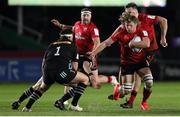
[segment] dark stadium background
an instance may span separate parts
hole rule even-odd
[[[53,26],[49,21],[54,18],[59,20],[61,23],[73,25],[75,21],[80,20],[80,10],[85,7],[68,7],[58,6],[54,7],[38,6],[8,6],[7,0],[1,0],[0,3],[0,82],[14,82],[29,81],[33,81],[39,78],[41,74],[40,67],[43,54],[48,44],[58,38],[59,29]],[[169,44],[167,48],[163,48],[159,45],[159,49],[156,62],[152,65],[153,73],[155,77],[155,80],[180,80],[180,6],[179,8],[180,2],[179,0],[167,0],[167,7],[147,7],[149,8],[140,7],[139,11],[145,12],[149,14],[162,16],[168,19],[168,28],[167,39]],[[123,12],[124,8],[122,7],[91,7],[93,14],[92,20],[96,24],[100,31],[101,41],[106,40],[116,28],[120,24],[118,20],[119,15]],[[113,74],[117,75],[119,67],[119,49],[117,43],[102,52],[99,57],[99,65],[100,73],[107,74]],[[18,12],[22,12],[22,18],[23,22],[24,29],[22,30],[18,29],[17,27],[19,21],[18,19],[21,15],[18,15]],[[160,37],[160,30],[158,25],[155,27],[158,40]]]

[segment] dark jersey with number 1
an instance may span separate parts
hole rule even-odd
[[[72,80],[75,78],[77,71],[73,70],[72,67],[72,62],[77,62],[79,58],[75,44],[70,41],[57,41],[51,44],[50,44],[45,53],[44,58],[43,73],[43,80],[45,84],[49,84],[49,85],[54,83],[55,81],[61,84],[67,84]]]
[[[60,68],[66,69],[70,67],[71,62],[77,62],[78,58],[77,50],[75,44],[70,41],[57,41],[52,43],[51,43],[47,49],[45,53],[45,57],[44,55],[45,61],[45,67],[48,69],[62,69]]]

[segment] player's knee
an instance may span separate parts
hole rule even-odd
[[[145,87],[150,89],[153,85],[153,78],[152,74],[147,74],[146,76],[145,74],[143,81],[144,79],[145,85]]]
[[[89,78],[87,76],[83,79],[83,82],[86,86],[89,82]]]
[[[124,93],[125,95],[129,94],[132,90],[132,83],[125,83],[124,86]]]
[[[35,90],[38,90],[38,87],[39,89],[41,84],[36,84],[31,87]]]
[[[48,85],[44,83],[42,83],[40,87],[37,89],[42,93],[43,93],[47,91],[51,85]]]

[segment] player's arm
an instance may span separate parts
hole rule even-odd
[[[92,57],[93,57],[105,49],[106,47],[111,46],[112,43],[113,45],[114,41],[111,39],[113,38],[109,38],[107,39],[101,43],[100,44],[97,48],[90,53]]]
[[[116,40],[117,42],[117,37],[116,36],[120,33],[118,32],[121,27],[122,29],[122,25],[120,25],[112,34],[110,37],[101,43],[100,43],[98,47],[93,50],[93,51],[89,53],[91,56],[92,57],[96,56],[99,52],[103,51],[106,47],[111,46],[111,44],[113,44]]]
[[[73,26],[69,25],[61,24],[58,20],[54,19],[52,19],[51,22],[56,26],[63,30],[65,29],[69,29],[73,30]]]
[[[166,18],[159,16],[157,16],[157,20],[160,25],[161,33],[161,38],[160,42],[163,47],[166,47],[167,46],[166,37],[168,26],[168,22]]]
[[[138,47],[139,48],[146,48],[150,47],[150,40],[148,36],[148,32],[146,30],[142,30],[141,32],[141,36],[142,40],[138,42],[136,42],[133,40],[130,41],[128,45],[130,48]]]
[[[128,43],[130,44],[128,44],[130,48],[138,47],[139,48],[146,48],[150,47],[150,41],[148,37],[144,37],[143,36],[142,41],[138,42],[134,42],[133,40]]]
[[[77,48],[75,47],[74,51],[75,49],[72,61],[72,68],[77,71],[78,70],[78,66],[79,54],[77,52]]]
[[[78,62],[76,61],[77,62],[72,62],[72,70],[73,68],[76,72],[78,69]]]
[[[42,71],[43,70],[45,63],[45,61],[47,57],[47,54],[48,48],[45,52],[42,62],[41,67]]]
[[[94,51],[100,44],[100,38],[98,37],[94,37],[96,38],[92,38],[94,44],[93,49]]]

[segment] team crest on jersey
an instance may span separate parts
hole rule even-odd
[[[77,32],[79,33],[75,34],[75,38],[78,39],[84,39],[84,38],[81,33],[82,32]]]
[[[124,35],[124,39],[127,40],[130,38],[126,35]]]
[[[78,27],[76,25],[75,30],[78,30],[80,28]]]
[[[87,27],[85,27],[84,26],[83,31],[87,31]]]

